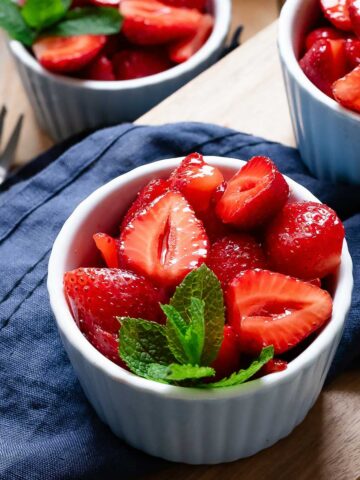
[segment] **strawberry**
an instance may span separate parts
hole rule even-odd
[[[240,369],[240,358],[239,341],[238,336],[234,329],[229,325],[224,325],[224,337],[220,349],[216,358],[213,362],[211,366],[215,369],[216,373],[216,377],[211,380],[216,381],[222,378],[229,376]]]
[[[89,0],[90,4],[101,7],[117,7],[119,6],[120,0]]]
[[[226,235],[233,233],[233,229],[229,225],[225,225],[217,216],[212,205],[210,208],[203,212],[198,212],[197,216],[202,222],[204,226],[209,239],[212,243]]]
[[[216,206],[216,212],[219,217],[224,223],[233,225],[241,229],[251,229],[260,226],[267,221],[279,211],[285,204],[289,195],[289,188],[284,178],[270,159],[266,157],[254,157],[230,179],[222,196]]]
[[[47,69],[54,72],[71,72],[78,71],[93,60],[106,43],[106,35],[80,35],[71,37],[56,37],[54,36],[42,37],[34,43],[33,48],[34,53],[37,59],[42,66]]]
[[[323,39],[329,39],[334,40],[343,38],[343,33],[339,31],[332,27],[321,27],[313,30],[306,36],[305,42],[306,50],[309,50],[318,40]]]
[[[263,347],[274,345],[275,354],[280,354],[292,348],[319,328],[331,317],[332,309],[332,299],[328,292],[308,283],[285,275],[264,270],[247,270],[239,274],[232,282],[227,291],[227,301],[229,322],[239,334],[240,348],[242,352],[252,355],[258,355]]]
[[[124,217],[121,225],[120,230],[122,230],[136,217],[138,213],[145,209],[157,198],[163,195],[168,190],[169,186],[169,181],[162,179],[154,179],[147,184],[143,189],[139,191],[135,200],[127,212]]]
[[[119,323],[116,317],[127,316],[157,321],[163,319],[159,303],[164,301],[163,293],[142,276],[124,270],[100,268],[80,268],[66,273],[64,277],[64,288],[75,319],[81,331],[86,334],[91,334],[98,327],[110,334],[116,334],[119,329]]]
[[[172,64],[164,53],[156,49],[152,49],[128,48],[130,49],[125,49],[115,54],[112,60],[115,74],[117,80],[129,80],[146,77],[152,75],[165,71],[172,67]]]
[[[359,65],[360,65],[360,40],[350,38],[346,40],[345,49],[346,59],[349,67],[349,71],[353,70],[355,68]]]
[[[333,272],[339,264],[344,236],[344,227],[334,211],[329,206],[313,202],[288,203],[268,227],[265,237],[265,244],[270,264],[274,270],[306,280],[311,280],[318,277],[322,278]]]
[[[169,47],[169,56],[171,60],[175,63],[182,63],[186,61],[194,55],[205,43],[208,39],[212,31],[214,23],[213,17],[207,13],[200,19],[198,28],[195,33],[190,36],[173,43]]]
[[[261,377],[272,373],[275,373],[286,370],[287,368],[288,363],[284,360],[276,358],[269,360],[261,369],[259,373],[260,378]]]
[[[174,170],[169,179],[171,189],[181,192],[196,212],[203,212],[209,209],[211,200],[218,186],[222,184],[224,178],[220,170],[207,164],[204,160],[202,154],[194,153],[189,155],[183,160],[178,168]]]
[[[324,14],[327,19],[337,28],[341,30],[350,31],[352,28],[348,6],[349,0],[320,0],[320,4]]]
[[[267,264],[265,256],[260,244],[251,235],[245,234],[232,234],[219,239],[212,244],[206,264],[216,275],[220,281],[224,290],[237,274],[244,270],[258,268],[266,268]]]
[[[120,12],[124,17],[122,32],[128,40],[137,45],[156,45],[163,44],[186,37],[193,35],[198,29],[202,14],[194,9],[179,8],[166,5],[156,0],[121,0],[120,5]]]
[[[126,365],[121,359],[118,352],[119,347],[118,338],[118,334],[112,334],[105,331],[99,326],[95,326],[91,331],[87,332],[86,337],[93,346],[101,353],[110,360],[117,364],[123,368],[127,369]]]
[[[200,11],[205,11],[206,8],[208,3],[208,0],[160,0],[162,3],[176,7],[195,9],[199,10]]]
[[[355,34],[360,38],[360,4],[359,0],[348,0],[348,7],[352,28]]]
[[[119,257],[118,253],[119,247],[119,241],[116,239],[104,233],[98,233],[93,236],[93,238],[97,247],[100,251],[108,268],[119,268]]]
[[[133,218],[123,230],[120,239],[120,246],[122,261],[131,269],[147,276],[156,283],[171,288],[179,284],[185,275],[205,262],[208,252],[208,240],[202,223],[197,219],[193,210],[183,196],[176,192],[168,192],[151,203],[148,207]]]
[[[345,40],[337,40],[321,39],[316,42],[312,46],[300,61],[300,65],[306,75],[312,83],[328,96],[332,97],[332,89],[331,89],[333,82],[344,75],[345,75],[347,69],[345,51]]]
[[[342,78],[336,81],[332,86],[334,98],[342,105],[345,107],[360,113],[360,64],[359,66]]]
[[[91,80],[104,81],[114,81],[115,77],[112,63],[106,56],[102,55],[97,58],[92,62],[84,69],[82,73],[83,77]]]

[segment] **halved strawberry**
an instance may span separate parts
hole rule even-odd
[[[343,38],[344,34],[338,30],[332,27],[321,27],[313,30],[306,36],[305,45],[308,51],[318,40],[323,39],[329,39],[334,40]]]
[[[94,332],[96,327],[111,334],[116,334],[119,330],[119,323],[116,317],[127,316],[162,322],[163,316],[158,302],[164,302],[164,294],[148,280],[142,276],[125,270],[101,268],[80,268],[69,272],[64,275],[64,288],[75,319],[81,331],[86,334]]]
[[[199,26],[195,33],[188,37],[173,43],[169,47],[169,56],[172,61],[176,63],[182,63],[186,61],[190,58],[205,44],[209,37],[213,29],[214,21],[212,16],[208,14],[204,14],[199,22]]]
[[[356,35],[360,38],[360,1],[358,0],[348,0],[348,7],[352,28]]]
[[[338,80],[334,83],[332,88],[334,97],[339,103],[345,107],[360,113],[360,64],[359,66],[342,78]]]
[[[242,352],[253,355],[258,355],[263,347],[274,345],[275,354],[282,353],[292,348],[319,328],[331,317],[332,309],[332,300],[328,292],[306,282],[277,273],[264,270],[248,270],[239,274],[232,282],[227,291],[227,302],[229,322],[239,334],[240,348]]]
[[[71,72],[78,71],[94,59],[106,43],[106,35],[80,35],[71,37],[60,37],[54,36],[42,37],[33,44],[33,50],[36,57],[40,64],[45,68],[54,72]]]
[[[202,223],[197,219],[193,210],[183,196],[176,192],[168,192],[151,203],[146,210],[141,212],[133,218],[123,230],[120,239],[120,245],[122,260],[128,267],[151,278],[156,283],[172,288],[181,282],[185,275],[205,262],[208,252],[208,240]]]
[[[348,0],[320,0],[320,4],[324,14],[327,19],[337,28],[341,30],[350,31],[352,28],[349,11],[348,4]]]
[[[275,373],[286,370],[288,365],[288,362],[284,360],[276,358],[274,358],[270,360],[260,369],[259,376],[260,377],[270,374]]]
[[[224,325],[224,337],[220,349],[216,358],[211,365],[216,371],[216,377],[211,381],[216,381],[222,378],[229,376],[240,369],[240,356],[239,341],[238,336],[234,329],[229,325]]]
[[[144,210],[157,198],[161,196],[168,191],[169,187],[169,181],[162,179],[154,179],[147,184],[143,189],[139,191],[135,200],[132,204],[130,208],[125,215],[121,224],[120,230],[122,230],[135,218],[137,214]]]
[[[272,269],[290,275],[307,280],[311,280],[315,278],[322,278],[333,272],[339,266],[344,236],[344,227],[334,211],[326,205],[313,202],[298,202],[287,204],[268,227],[265,237],[265,244],[268,257]]]
[[[97,247],[100,251],[108,268],[119,268],[119,240],[112,237],[104,233],[98,233],[93,236],[93,238]]]
[[[202,14],[195,9],[178,8],[166,5],[156,0],[121,0],[120,5],[120,12],[124,17],[122,32],[132,43],[139,45],[156,45],[163,44],[186,37],[193,35],[198,29]]]
[[[174,190],[180,191],[197,213],[208,210],[212,198],[217,188],[224,181],[224,177],[218,168],[211,166],[205,162],[202,155],[197,153],[194,153],[189,155],[183,160],[178,168],[174,170],[169,179],[170,187]]]
[[[99,326],[94,326],[94,329],[86,333],[86,337],[93,346],[101,353],[110,360],[117,364],[123,368],[127,369],[126,365],[121,359],[118,352],[119,352],[118,334],[116,333],[112,334],[105,331]]]
[[[88,65],[82,72],[82,76],[87,79],[101,81],[114,81],[115,79],[112,63],[106,56],[102,55],[97,58]]]
[[[140,78],[142,78],[162,72],[172,67],[173,65],[169,60],[166,54],[158,49],[142,48],[128,48],[120,51],[114,55],[112,59],[115,75],[117,80],[130,80]]]
[[[261,246],[257,240],[253,236],[246,234],[232,234],[223,237],[214,242],[210,249],[207,262],[208,267],[214,272],[220,281],[224,290],[225,290],[234,277],[244,270],[258,268],[267,268],[267,263],[266,258]]]
[[[359,65],[360,65],[360,40],[356,39],[352,39],[350,38],[346,40],[345,49],[346,59],[349,67],[349,71],[353,70],[355,68]]]
[[[200,11],[204,11],[206,8],[208,4],[208,0],[160,0],[162,3],[176,7],[187,8],[193,9],[194,8],[199,10]]]
[[[260,226],[267,221],[279,211],[285,204],[289,195],[289,188],[284,178],[275,165],[268,157],[253,157],[246,165],[237,172],[227,184],[225,191],[216,206],[216,212],[219,217],[224,223],[233,225],[241,229],[251,229]]]
[[[89,0],[92,5],[103,7],[118,7],[120,2],[120,0]]]
[[[207,211],[197,213],[197,217],[200,219],[203,224],[208,237],[211,243],[212,243],[226,235],[233,233],[234,229],[230,226],[223,223],[218,217],[215,212],[214,208],[211,204]]]
[[[346,74],[347,69],[345,51],[345,40],[341,39],[337,40],[321,39],[316,42],[312,46],[300,61],[300,65],[306,75],[312,83],[328,96],[332,97],[332,91],[331,87],[334,81]]]

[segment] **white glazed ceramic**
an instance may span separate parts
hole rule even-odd
[[[299,65],[298,61],[301,56],[304,39],[306,34],[314,25],[316,20],[320,14],[319,0],[287,0],[280,15],[278,42],[281,61],[292,121],[297,144],[304,161],[312,173],[320,179],[325,179],[335,182],[346,182],[360,184],[360,115],[344,108],[335,101],[320,91],[305,75]]]
[[[352,264],[346,243],[343,248],[341,266],[334,282],[334,306],[332,319],[309,347],[288,365],[288,369],[236,387],[207,391],[165,385],[137,377],[111,362],[96,350],[80,332],[71,314],[63,291],[63,275],[66,271],[89,264],[96,253],[92,237],[95,232],[112,230],[131,203],[138,190],[153,178],[166,177],[179,164],[180,158],[156,162],[136,169],[115,179],[97,190],[79,205],[67,221],[55,241],[49,263],[48,286],[51,304],[63,343],[86,395],[102,420],[111,428],[114,433],[131,445],[153,455],[173,461],[197,464],[212,464],[231,461],[251,455],[273,444],[290,433],[304,418],[319,395],[341,336],[345,318],[350,305],[352,286]],[[206,161],[220,168],[227,179],[245,163],[239,160],[207,156]],[[303,187],[288,179],[293,199],[317,201],[315,197]]]
[[[40,126],[44,130],[55,140],[59,141],[86,130],[99,128],[127,121],[133,121],[217,61],[222,53],[226,38],[229,31],[231,16],[231,0],[212,0],[215,23],[213,31],[205,45],[191,58],[186,62],[161,73],[136,80],[107,82],[99,81],[82,80],[53,74],[43,68],[22,44],[16,41],[10,41],[10,49],[15,59],[17,67]]]

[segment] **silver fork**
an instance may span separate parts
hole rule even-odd
[[[14,128],[11,134],[8,142],[4,148],[0,153],[0,184],[2,184],[6,178],[7,175],[12,162],[13,162],[16,149],[18,144],[23,122],[23,115],[20,115]],[[7,110],[5,106],[2,106],[0,113],[0,145],[1,142]]]

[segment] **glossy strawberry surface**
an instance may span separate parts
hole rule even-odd
[[[349,10],[348,5],[350,0],[320,0],[320,4],[323,12],[326,18],[338,29],[347,31],[351,30],[352,26],[350,18]]]
[[[333,84],[332,89],[334,97],[341,105],[354,111],[360,113],[360,64],[359,66],[342,78],[338,80]]]
[[[238,336],[234,329],[229,325],[224,325],[224,337],[219,351],[217,357],[213,362],[211,366],[216,370],[216,376],[214,380],[218,380],[225,377],[230,376],[234,372],[240,370],[240,354],[239,341]]]
[[[165,52],[158,49],[142,48],[136,48],[132,48],[124,49],[115,54],[112,59],[114,75],[117,80],[131,80],[145,77],[157,74],[169,69],[172,65]]]
[[[106,234],[102,233],[98,233],[93,236],[95,243],[97,247],[100,251],[105,262],[107,267],[112,268],[119,268],[119,243],[118,239],[116,239]]]

